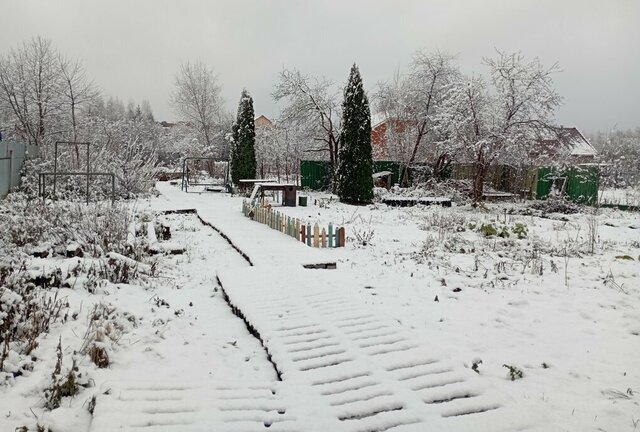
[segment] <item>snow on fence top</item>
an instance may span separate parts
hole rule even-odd
[[[312,247],[328,248],[341,247],[345,246],[345,228],[334,226],[331,222],[326,229],[324,228],[320,229],[317,223],[312,227],[311,224],[305,224],[298,219],[293,218],[275,210],[270,207],[264,207],[257,205],[253,205],[248,201],[244,199],[242,211],[245,216],[268,226],[300,241]]]

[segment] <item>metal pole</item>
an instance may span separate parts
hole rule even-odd
[[[14,160],[14,151],[9,149],[9,191],[13,186],[12,182],[13,178]]]
[[[56,188],[57,176],[55,175],[57,172],[57,160],[58,146],[58,142],[55,143],[54,160],[54,171],[53,190],[53,199],[55,199],[56,193]]]
[[[181,190],[184,191],[185,181],[185,171],[186,157],[183,161],[183,170],[182,175]]]
[[[90,160],[89,158],[90,146],[91,145],[87,144],[87,177],[86,182],[87,180],[86,189],[86,201],[87,205],[89,204],[90,194],[89,186],[90,184]]]

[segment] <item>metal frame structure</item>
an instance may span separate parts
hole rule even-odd
[[[111,177],[111,198],[112,204],[115,200],[115,176],[113,173],[95,172],[91,172],[90,167],[90,147],[91,143],[87,142],[59,141],[55,141],[54,160],[54,172],[40,172],[38,178],[38,190],[40,195],[45,199],[46,179],[47,176],[53,176],[53,194],[54,200],[56,195],[57,181],[57,177],[62,176],[86,176],[86,203],[88,204],[90,200],[90,178],[96,176],[107,176]],[[87,157],[86,172],[58,172],[58,147],[60,144],[77,146],[80,145],[87,145],[86,153]]]
[[[223,185],[227,191],[230,187],[229,180],[229,161],[221,160],[217,158],[211,157],[188,157],[183,159],[182,179],[181,190],[188,192],[188,185],[201,186],[220,186],[216,183],[189,183],[189,175],[187,170],[188,166],[188,161],[195,160],[204,160],[218,162],[226,162],[227,164],[225,170],[224,181]]]
[[[44,199],[45,197],[46,180],[44,179],[48,176],[53,176],[55,181],[56,177],[69,175],[70,176],[87,176],[87,183],[89,183],[89,178],[92,177],[105,176],[111,178],[111,198],[112,204],[115,200],[115,176],[113,173],[95,172],[88,172],[90,173],[82,172],[42,172],[38,174],[38,187],[39,193]],[[87,190],[87,194],[86,203],[88,204],[90,200],[89,190]]]

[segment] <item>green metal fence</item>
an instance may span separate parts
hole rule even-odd
[[[300,160],[301,187],[313,190],[326,190],[330,189],[331,183],[331,166],[329,161],[322,161]],[[374,165],[372,174],[377,172],[386,171],[391,172],[391,185],[399,182],[401,167],[400,163],[393,161],[374,161]]]
[[[300,163],[301,185],[302,189],[307,188],[313,190],[325,190],[330,189],[331,183],[331,165],[329,161],[321,161],[301,160]]]
[[[542,167],[538,169],[538,178],[536,188],[536,197],[539,199],[546,199],[555,185],[556,188],[561,188],[563,184],[566,195],[574,202],[582,204],[594,204],[598,201],[598,196],[600,173],[599,167],[595,165],[582,165],[561,170],[553,167]]]

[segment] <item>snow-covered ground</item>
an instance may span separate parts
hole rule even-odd
[[[331,296],[346,302],[341,318],[350,310],[368,310],[420,352],[429,351],[437,361],[445,361],[457,378],[472,382],[503,407],[492,411],[494,416],[504,412],[504,426],[523,422],[527,430],[634,431],[640,424],[640,218],[637,213],[600,209],[597,214],[541,214],[524,204],[489,204],[487,209],[426,207],[392,208],[379,204],[361,207],[343,205],[327,194],[311,193],[308,207],[278,208],[285,213],[313,223],[345,225],[348,245],[339,249],[315,250],[241,215],[242,198],[213,193],[186,194],[163,182],[160,196],[135,205],[139,212],[195,207],[200,217],[220,230],[256,264],[254,270],[226,240],[192,214],[166,215],[174,236],[170,241],[186,246],[186,254],[156,257],[158,274],[138,284],[102,285],[94,295],[82,289],[59,289],[59,295],[68,299],[71,320],[56,325],[39,342],[34,370],[0,388],[0,432],[40,423],[55,431],[89,431],[93,423],[87,407],[93,395],[99,395],[95,413],[102,416],[100,431],[111,414],[105,388],[119,388],[129,396],[137,381],[147,390],[177,383],[205,389],[234,382],[233,388],[273,389],[293,381],[273,407],[292,406],[297,419],[279,426],[301,424],[328,411],[301,406],[318,397],[292,365],[301,362],[284,351],[277,321],[298,306],[309,312],[299,320],[324,319],[331,333],[362,368],[373,368],[372,376],[391,392],[405,392],[393,374],[378,372],[377,363],[355,354],[356,346],[349,340],[349,315],[344,323],[331,322]],[[85,356],[77,355],[79,369],[91,384],[74,398],[65,398],[60,409],[44,411],[42,395],[55,365],[55,348],[61,336],[65,367],[80,348],[87,328],[87,314],[97,302],[114,306],[122,336],[109,344],[110,366],[100,370]],[[266,350],[225,301],[215,277],[235,285],[230,295],[265,340],[266,348],[286,372],[280,384]],[[337,260],[338,270],[305,270],[315,276],[307,287],[298,274],[301,262]],[[457,418],[455,430],[474,430],[482,424],[482,413]],[[201,410],[203,397],[227,397],[194,390],[193,417]],[[396,430],[425,430],[418,422],[426,412]],[[33,259],[32,265],[60,265],[63,258]],[[446,431],[448,422],[437,423],[446,407],[432,419]],[[512,382],[507,365],[523,377]],[[489,236],[491,228],[507,237]],[[406,362],[415,361],[408,347]],[[127,409],[147,406],[131,402]],[[250,284],[259,286],[252,297]],[[322,302],[308,300],[315,294]]]
[[[105,391],[111,381],[168,383],[173,382],[197,382],[203,385],[231,378],[250,381],[275,381],[275,373],[258,341],[248,333],[243,322],[233,314],[223,298],[216,280],[216,269],[237,268],[241,271],[249,265],[218,233],[202,224],[195,215],[169,215],[165,217],[172,228],[172,242],[187,246],[185,255],[170,255],[157,258],[158,277],[150,278],[145,285],[106,284],[93,295],[82,289],[60,289],[58,295],[68,301],[70,316],[77,313],[77,319],[55,324],[50,333],[42,338],[33,356],[40,359],[30,375],[15,379],[10,385],[0,388],[0,431],[12,431],[19,427],[38,424],[49,427],[51,431],[89,431],[91,416],[87,408],[92,397]],[[87,356],[74,355],[81,347],[88,324],[88,312],[99,303],[114,308],[115,322],[122,322],[124,328],[116,343],[110,344],[110,366],[104,369],[97,368]],[[72,357],[77,358],[80,372],[88,376],[90,386],[76,397],[65,400],[61,407],[51,412],[42,409],[44,388],[49,385],[56,358],[54,353],[59,337],[62,341],[64,366],[70,366]],[[31,265],[60,265],[56,259],[38,260]],[[142,211],[147,204],[138,202],[136,206]]]
[[[611,189],[602,189],[599,193],[599,199],[601,203],[605,204],[626,205],[640,207],[640,187],[627,187],[629,188]]]

